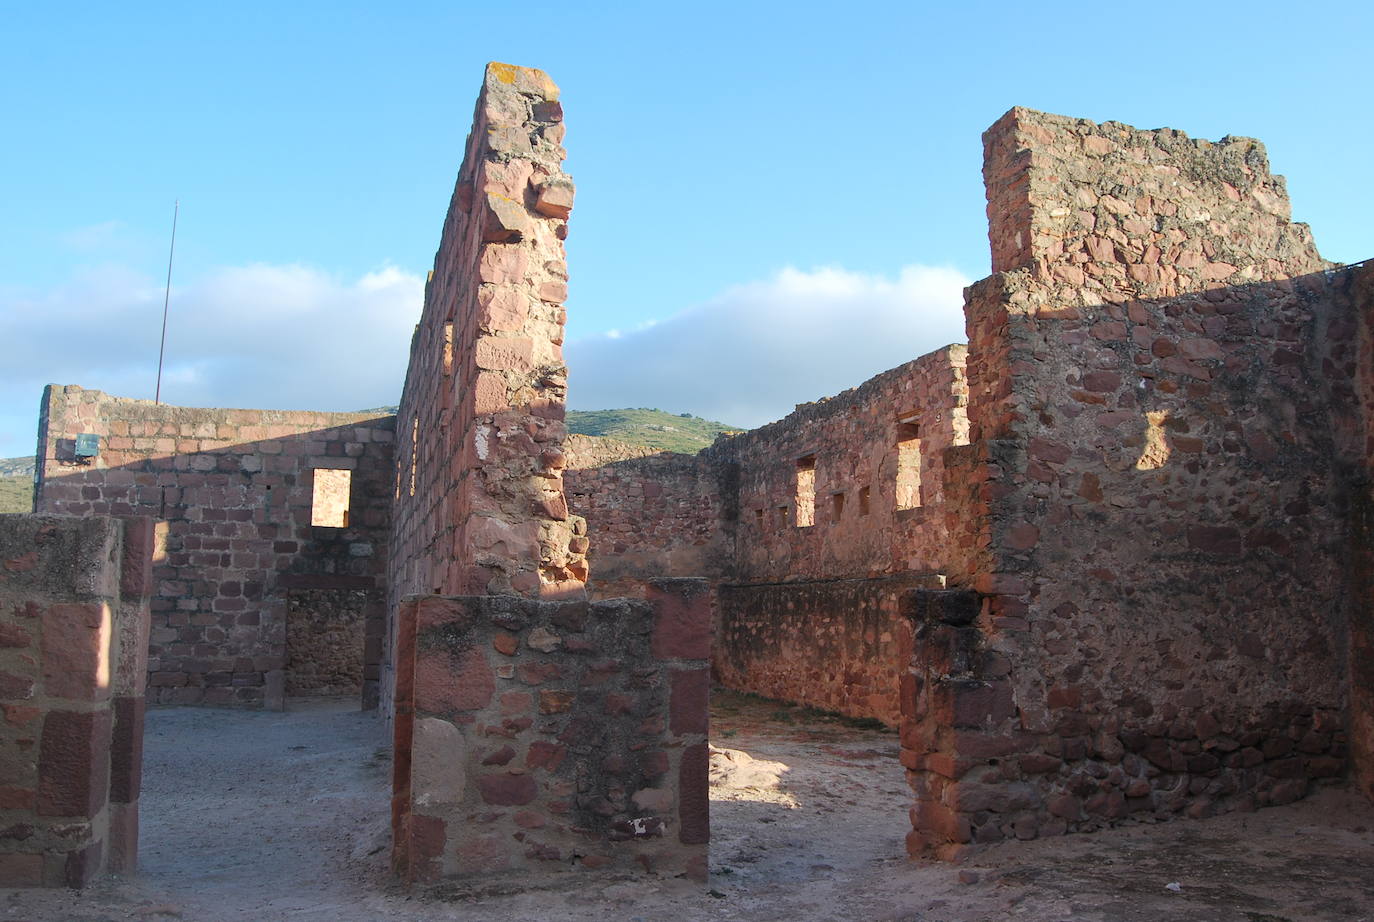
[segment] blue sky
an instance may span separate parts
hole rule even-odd
[[[172,200],[182,199],[164,396],[170,403],[350,409],[396,402],[423,275],[430,266],[486,60],[542,67],[562,86],[578,200],[568,244],[572,277],[568,349],[573,407],[654,406],[755,425],[958,337],[958,288],[988,272],[979,134],[1012,104],[1149,128],[1167,125],[1201,138],[1249,134],[1266,142],[1274,168],[1287,176],[1296,219],[1310,221],[1324,256],[1343,262],[1374,256],[1369,57],[1374,18],[1366,4],[900,4],[732,3],[590,5],[565,3],[240,3],[229,5],[6,3],[0,42],[0,104],[7,124],[0,165],[0,457],[30,453],[42,383],[75,383],[133,397],[151,397]]]

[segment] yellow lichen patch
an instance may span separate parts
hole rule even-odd
[[[515,66],[498,62],[490,62],[487,67],[488,73],[501,82],[508,84],[514,84],[519,69]]]
[[[1136,470],[1155,470],[1161,468],[1168,461],[1170,454],[1163,427],[1168,417],[1168,411],[1150,411],[1145,414],[1147,425],[1145,433],[1145,444],[1136,465]]]

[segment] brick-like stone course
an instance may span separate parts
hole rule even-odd
[[[0,708],[5,718],[0,726],[0,886],[84,886],[105,872],[129,873],[136,867],[146,659],[153,527],[151,519],[1,515],[0,520]]]
[[[704,880],[709,827],[706,748],[711,608],[704,580],[662,580],[647,587],[651,600],[538,601],[509,596],[408,598],[402,602],[397,691],[393,861],[398,874],[411,881],[514,872],[526,875],[562,870],[611,868]]]
[[[78,515],[140,515],[163,521],[151,569],[153,592],[148,682],[154,703],[282,707],[291,592],[346,591],[366,593],[369,618],[355,650],[335,652],[356,658],[364,703],[374,707],[378,699],[392,484],[393,416],[260,410],[183,408],[115,397],[73,386],[49,386],[43,399],[36,507],[39,512]],[[314,468],[350,471],[349,520],[345,527],[312,526]],[[80,432],[98,436],[98,453],[94,459],[76,459],[73,442]],[[332,494],[325,503],[337,508],[343,497]]]

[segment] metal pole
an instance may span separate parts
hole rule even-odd
[[[166,284],[164,298],[164,307],[155,394],[155,404],[160,404],[160,387],[165,350],[165,346],[173,255],[174,255],[177,220],[179,213],[179,198],[174,205],[174,216],[171,237]]]

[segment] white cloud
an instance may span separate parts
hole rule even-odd
[[[564,352],[570,368],[570,406],[576,409],[651,406],[751,427],[785,416],[796,404],[837,393],[883,371],[965,337],[961,290],[971,281],[953,269],[914,265],[903,268],[895,279],[832,268],[810,270],[785,269],[772,279],[732,287],[706,303],[632,331],[618,331],[569,342]]]
[[[172,290],[162,391],[163,402],[188,406],[350,410],[396,403],[402,386],[411,332],[420,312],[423,279],[389,266],[352,281],[336,278],[309,266],[256,264],[218,269]],[[41,389],[46,383],[75,384],[125,397],[153,397],[163,302],[160,282],[114,264],[83,270],[66,284],[42,294],[0,291],[0,342],[4,343],[5,374],[0,377],[0,456],[27,454],[33,450]]]

